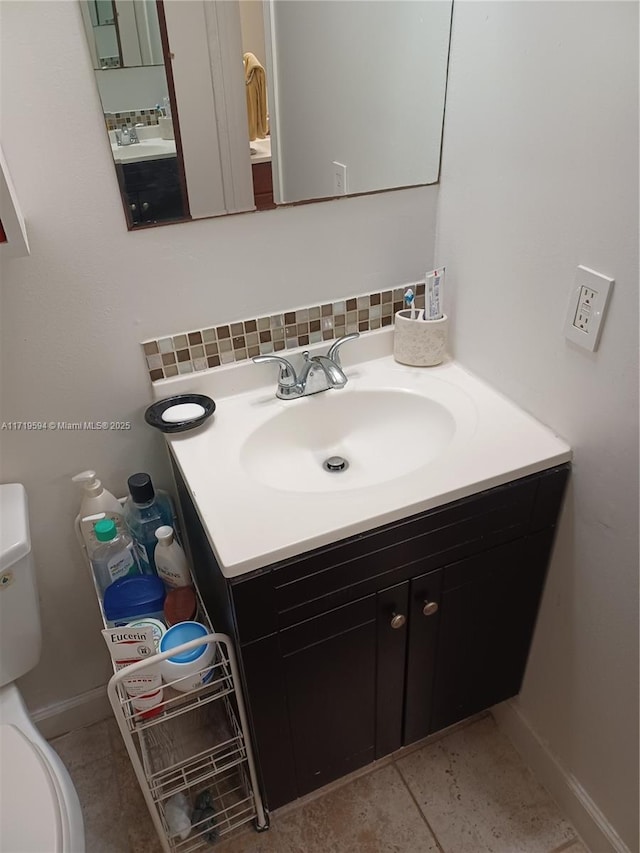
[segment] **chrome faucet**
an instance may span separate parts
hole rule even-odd
[[[277,355],[263,355],[252,358],[255,363],[276,363],[280,366],[276,396],[281,399],[287,400],[307,396],[333,388],[341,388],[345,386],[348,380],[343,370],[340,362],[339,351],[343,344],[359,337],[359,333],[355,332],[344,336],[335,341],[325,355],[310,356],[308,350],[302,353],[303,362],[298,374],[289,360]]]
[[[120,131],[116,130],[115,132],[116,138],[116,142],[118,146],[127,146],[131,144],[139,143],[137,132],[135,127],[123,124]]]

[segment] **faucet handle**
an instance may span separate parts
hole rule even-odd
[[[290,362],[286,359],[282,357],[274,355],[262,355],[257,356],[252,359],[254,363],[278,363],[280,366],[278,382],[281,387],[291,387],[297,383],[297,378],[295,370]]]
[[[354,332],[341,337],[332,344],[327,353],[327,357],[340,367],[341,365],[339,351],[342,345],[352,340],[359,338],[360,334],[359,332]]]

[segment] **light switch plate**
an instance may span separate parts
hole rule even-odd
[[[347,165],[333,160],[334,190],[335,195],[347,195]]]
[[[565,321],[565,335],[567,339],[590,351],[595,351],[599,343],[601,331],[610,293],[614,280],[602,274],[583,266],[578,266],[576,274],[575,285],[572,291]]]

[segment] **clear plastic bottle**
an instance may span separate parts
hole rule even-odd
[[[130,496],[126,501],[124,507],[124,518],[128,529],[136,545],[138,556],[143,573],[156,574],[154,553],[157,542],[155,532],[160,526],[174,526],[173,507],[170,496],[164,491],[154,489],[150,475],[145,473],[138,473],[129,477],[128,484]]]
[[[108,586],[120,578],[141,574],[140,568],[132,539],[128,534],[118,532],[115,522],[111,519],[105,518],[95,523],[94,527],[96,539],[96,544],[91,554],[91,563],[99,590],[102,595]]]

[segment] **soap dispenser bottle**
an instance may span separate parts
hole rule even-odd
[[[173,507],[170,496],[166,492],[154,489],[150,475],[146,473],[138,473],[129,477],[128,484],[130,496],[124,504],[124,518],[128,529],[135,542],[143,574],[157,574],[154,553],[157,542],[155,533],[158,528],[173,525]]]
[[[96,516],[106,518],[115,522],[118,531],[123,532],[125,528],[122,505],[114,495],[104,488],[95,471],[87,470],[72,477],[72,481],[82,486],[83,492],[80,508],[80,526],[82,535],[90,554],[94,549],[97,543],[94,527]]]

